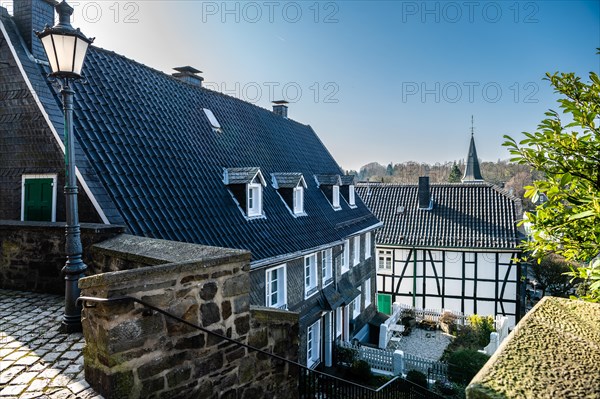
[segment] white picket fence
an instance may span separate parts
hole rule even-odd
[[[343,342],[341,345],[347,348],[352,348],[358,350],[360,360],[366,361],[371,367],[373,369],[386,372],[393,373],[394,370],[393,365],[393,350],[382,350],[374,348],[362,346],[358,347],[356,346],[352,346],[352,344]]]
[[[426,359],[422,358],[418,356],[405,353],[404,356],[404,366],[405,372],[412,370],[416,370],[422,372],[430,378],[436,380],[446,380],[447,376],[448,368],[446,363],[437,361],[433,361]]]
[[[386,374],[400,375],[401,374],[405,375],[409,370],[416,370],[422,372],[430,377],[437,380],[446,380],[447,376],[447,365],[443,362],[434,361],[417,356],[405,353],[399,350],[380,349],[363,346],[357,346],[344,341],[337,343],[340,347],[357,350],[359,359],[367,362],[375,372]]]

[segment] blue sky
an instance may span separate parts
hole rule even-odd
[[[435,163],[463,159],[467,153],[472,114],[475,120],[475,136],[480,158],[493,161],[510,157],[501,145],[503,133],[520,137],[520,132],[534,130],[548,108],[556,108],[556,97],[543,79],[545,72],[574,72],[587,78],[589,71],[600,72],[600,59],[595,49],[600,46],[600,1],[345,1],[341,2],[289,1],[118,1],[68,1],[76,8],[73,24],[89,36],[95,36],[97,45],[120,53],[154,68],[170,73],[172,67],[190,65],[203,71],[206,85],[269,109],[271,100],[288,99],[290,118],[312,126],[343,169],[356,169],[367,162],[376,161],[382,163],[412,161]]]

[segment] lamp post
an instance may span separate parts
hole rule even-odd
[[[76,301],[80,294],[78,283],[79,278],[83,276],[87,267],[82,260],[82,248],[78,215],[77,195],[78,191],[77,186],[73,139],[73,97],[74,93],[70,85],[73,80],[81,78],[81,72],[88,47],[93,41],[82,34],[79,29],[74,29],[70,23],[70,18],[73,12],[73,8],[63,1],[55,6],[60,21],[53,27],[46,27],[43,31],[35,33],[41,41],[50,64],[51,70],[50,76],[58,79],[63,102],[64,118],[65,162],[66,165],[65,176],[66,222],[66,263],[63,269],[65,276],[65,309],[61,326],[61,330],[68,333],[81,331],[81,308],[76,305]]]

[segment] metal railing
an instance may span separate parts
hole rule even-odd
[[[298,372],[298,389],[299,399],[433,399],[444,398],[425,388],[399,377],[394,378],[384,385],[376,389],[364,386],[335,376],[311,369],[301,364],[233,339],[190,322],[135,297],[126,296],[111,298],[101,298],[84,296],[77,299],[77,304],[82,303],[85,308],[94,308],[96,303],[112,304],[112,303],[132,301],[184,324],[196,329],[252,351],[260,353],[271,358],[287,363],[292,366],[290,371],[296,368]]]

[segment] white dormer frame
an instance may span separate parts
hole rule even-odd
[[[299,184],[298,186],[293,189],[293,210],[294,214],[298,215],[300,214],[304,214],[304,188],[303,186]]]
[[[332,204],[333,208],[337,210],[341,208],[340,203],[340,186],[338,185],[333,185],[332,188]]]
[[[251,183],[246,185],[246,198],[247,202],[246,207],[248,217],[262,216],[262,184]]]
[[[257,217],[263,215],[263,187],[266,186],[266,181],[259,169],[256,174],[251,181],[246,187],[246,196],[247,204],[246,208],[248,217]]]
[[[349,185],[349,205],[351,206],[355,206],[355,186],[353,185]]]

